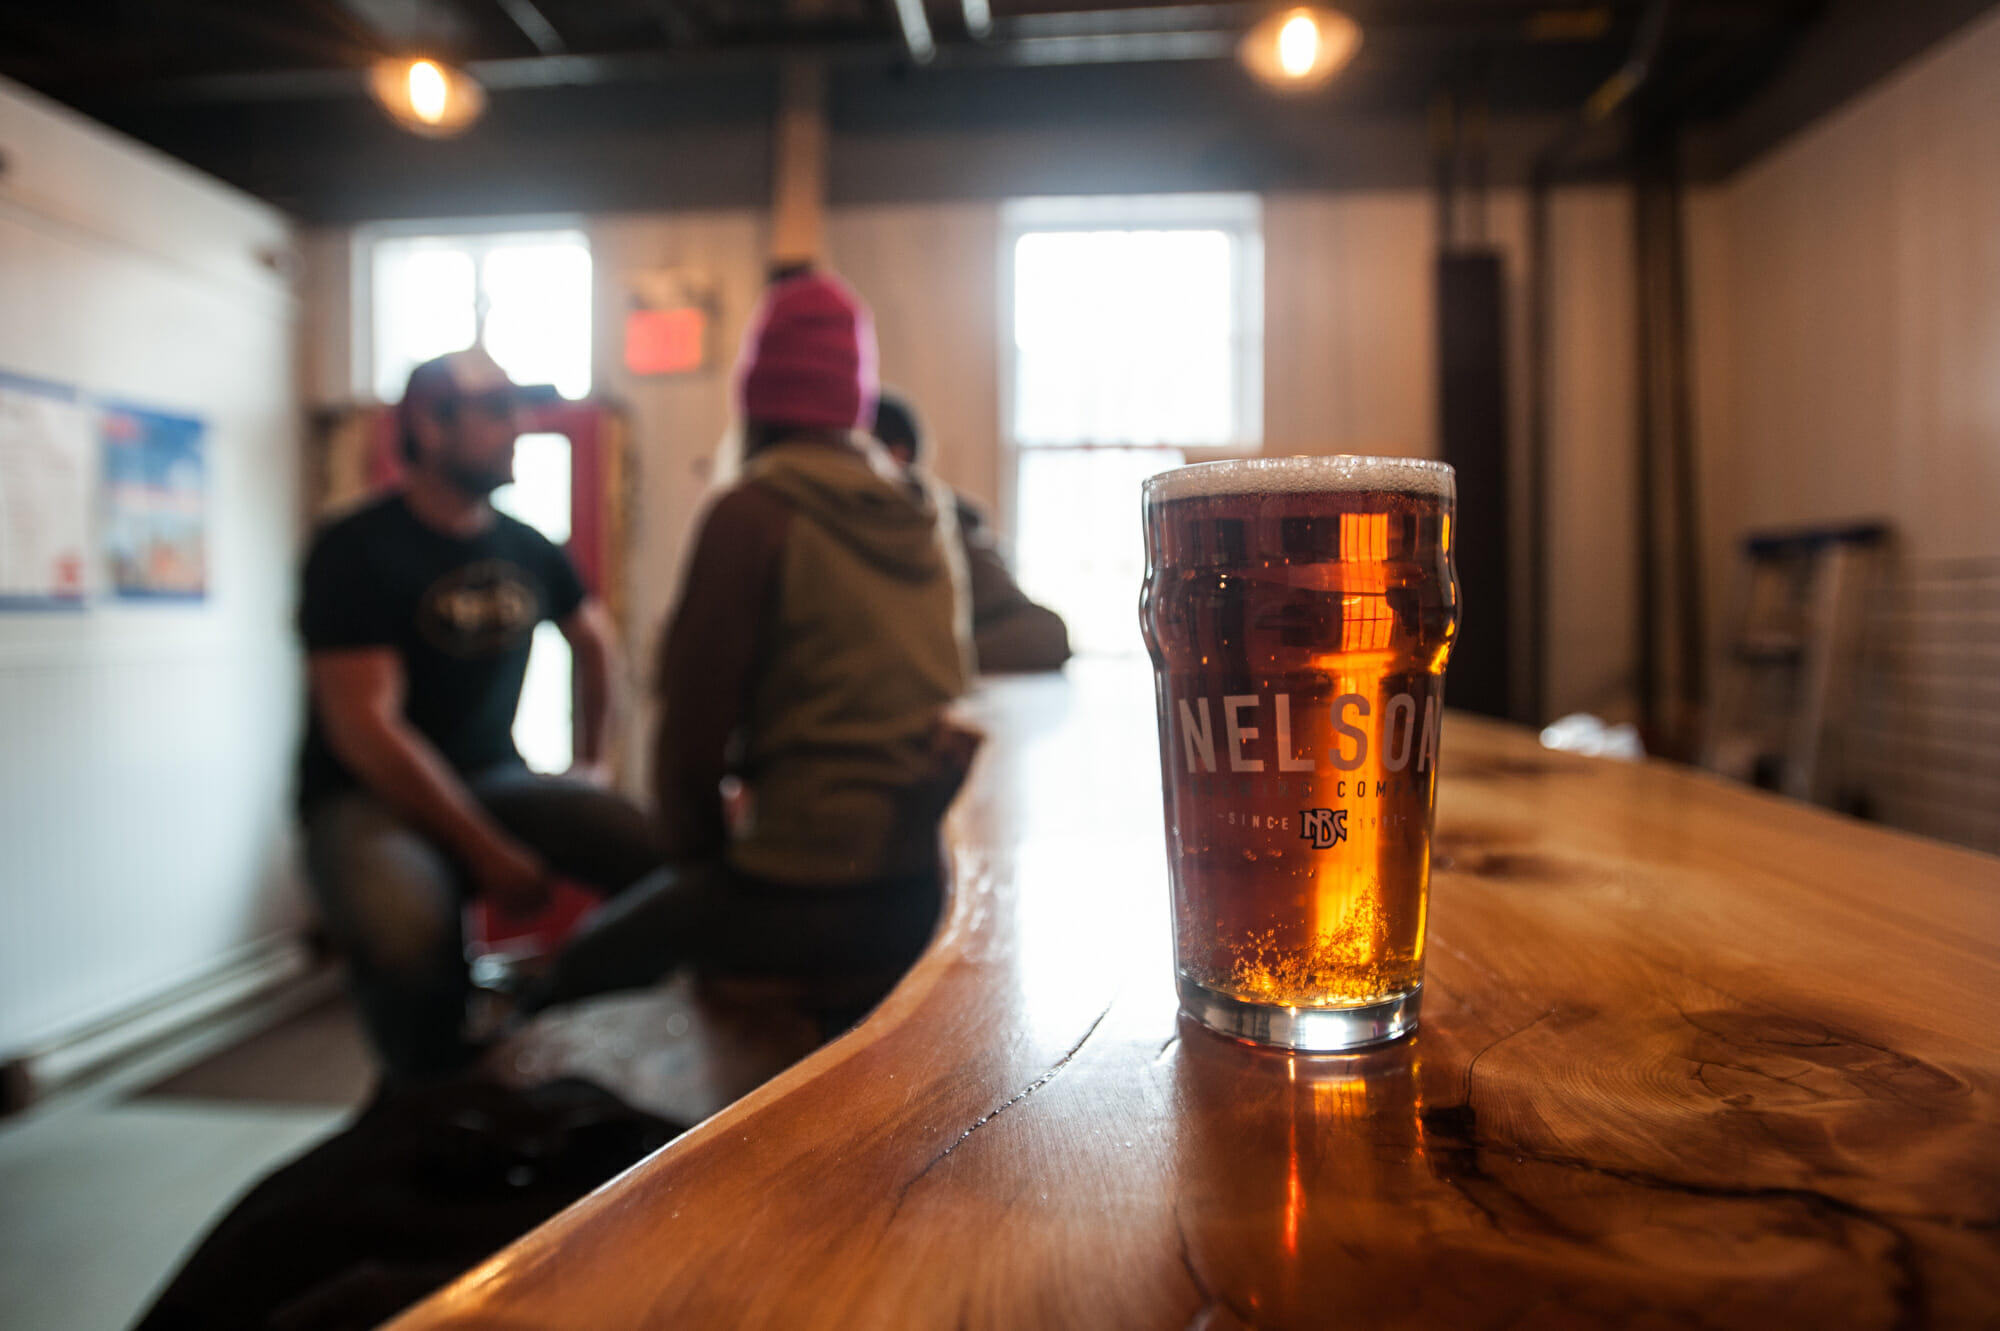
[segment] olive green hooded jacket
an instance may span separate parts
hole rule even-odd
[[[940,773],[932,739],[940,715],[967,687],[967,631],[955,564],[934,503],[880,474],[856,451],[780,442],[749,460],[742,479],[782,496],[794,510],[764,631],[765,661],[745,711],[738,769],[752,796],[750,818],[730,845],[728,860],[742,872],[782,882],[836,885],[929,871],[938,861],[937,824],[961,773]]]

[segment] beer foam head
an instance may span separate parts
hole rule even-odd
[[[1193,464],[1154,475],[1144,482],[1144,499],[1150,503],[1197,497],[1376,491],[1424,496],[1450,502],[1455,499],[1454,470],[1445,463],[1423,459],[1345,455],[1265,457]]]

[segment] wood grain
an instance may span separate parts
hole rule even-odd
[[[947,923],[924,961],[870,1020],[529,1236],[395,1323],[399,1328],[882,1327],[1974,1327],[2000,1320],[2000,862],[1885,832],[1659,764],[1621,765],[1544,752],[1522,731],[1458,716],[1446,728],[1424,1024],[1414,1039],[1360,1056],[1296,1059],[1222,1041],[1175,1016],[1149,682],[1140,668],[1073,666],[1070,678],[993,684],[978,702],[996,736],[953,823],[959,881]]]

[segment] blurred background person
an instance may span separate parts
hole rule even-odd
[[[310,709],[298,773],[309,881],[328,929],[347,958],[351,988],[370,1041],[391,1079],[415,1079],[452,1072],[475,1052],[463,1031],[469,983],[461,920],[466,897],[479,896],[512,916],[532,915],[546,904],[558,874],[610,893],[628,887],[661,859],[654,829],[635,806],[604,789],[615,646],[603,609],[585,591],[566,554],[539,533],[492,507],[491,492],[511,481],[519,425],[517,388],[484,350],[472,349],[429,360],[412,371],[398,414],[407,479],[398,490],[327,526],[314,538],[305,566],[298,622],[307,653]],[[573,649],[580,701],[575,766],[567,777],[537,776],[523,762],[511,734],[536,624],[553,619]]]
[[[915,407],[898,395],[886,391],[879,397],[873,424],[874,436],[919,489],[927,489],[955,528],[965,564],[976,669],[988,673],[1058,670],[1071,655],[1066,625],[1058,613],[1033,601],[1021,590],[1000,551],[988,520],[978,507],[931,475],[924,463],[932,448]]]
[[[684,962],[712,970],[810,976],[880,974],[885,987],[922,952],[942,899],[941,816],[964,779],[979,737],[948,714],[968,679],[951,552],[929,493],[913,488],[865,434],[877,397],[875,340],[867,307],[837,279],[809,272],[779,275],[753,318],[736,373],[736,405],[744,423],[742,478],[716,498],[701,522],[679,602],[665,631],[657,689],[662,712],[655,750],[656,809],[672,866],[608,909],[563,952],[530,1007],[650,982]],[[725,807],[725,778],[740,784],[741,796]]]

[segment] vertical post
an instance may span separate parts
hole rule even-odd
[[[1692,757],[1701,731],[1705,653],[1691,391],[1688,369],[1684,200],[1676,162],[1677,140],[1669,127],[1646,130],[1639,145],[1635,176],[1639,373],[1639,497],[1642,703],[1653,748],[1674,757]]]
[[[1429,121],[1433,163],[1433,182],[1436,218],[1436,245],[1441,255],[1454,250],[1457,239],[1455,187],[1456,183],[1457,111],[1451,92],[1440,89],[1432,98]]]
[[[1512,512],[1505,384],[1504,276],[1501,255],[1491,250],[1461,249],[1440,254],[1437,267],[1439,433],[1442,458],[1457,471],[1458,498],[1453,543],[1461,596],[1460,627],[1452,652],[1448,693],[1454,706],[1488,716],[1511,717],[1514,700],[1512,636],[1520,630],[1511,611],[1510,519]]]
[[[1635,493],[1633,497],[1636,539],[1637,665],[1639,724],[1649,753],[1671,752],[1671,723],[1663,706],[1660,600],[1660,559],[1658,482],[1661,428],[1659,363],[1663,348],[1658,318],[1656,208],[1644,158],[1635,165],[1632,188],[1633,234],[1635,247],[1637,387]]]
[[[1462,243],[1458,178],[1462,163],[1484,193],[1483,130],[1474,125],[1481,113],[1477,101],[1464,108],[1452,92],[1441,88],[1432,101],[1431,128],[1436,180],[1437,241],[1436,292],[1440,456],[1458,472],[1458,501],[1453,543],[1461,595],[1460,630],[1455,642],[1450,680],[1453,705],[1482,714],[1520,719],[1527,699],[1515,679],[1523,629],[1513,614],[1515,517],[1511,494],[1513,463],[1506,409],[1505,271],[1501,254],[1481,243]],[[1479,139],[1470,147],[1460,139],[1469,124]],[[1473,198],[1475,217],[1483,216],[1484,198]]]
[[[1548,573],[1551,409],[1550,396],[1550,330],[1553,287],[1550,207],[1551,169],[1546,158],[1537,162],[1531,174],[1528,201],[1528,264],[1526,334],[1528,341],[1526,386],[1528,519],[1527,660],[1528,723],[1539,726],[1548,721],[1547,638]]]
[[[826,117],[827,73],[823,60],[803,56],[787,60],[782,70],[775,131],[770,260],[773,268],[818,262],[823,256],[828,134]]]

